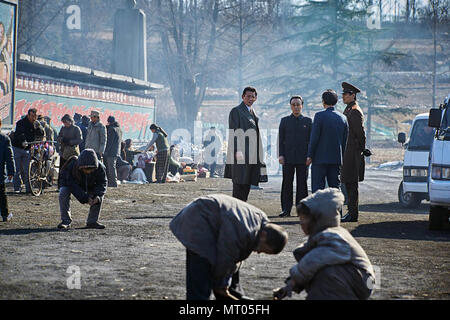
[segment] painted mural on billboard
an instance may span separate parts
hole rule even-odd
[[[75,113],[88,116],[92,110],[99,111],[101,120],[105,125],[110,115],[114,116],[121,126],[123,133],[123,139],[144,140],[150,135],[148,127],[153,121],[154,117],[155,99],[151,97],[143,97],[109,89],[50,79],[39,78],[35,76],[18,74],[16,78],[16,87],[14,113],[14,124],[23,116],[27,114],[28,109],[35,107],[38,111],[38,115],[48,116],[51,120],[51,125],[59,129],[62,125],[61,119],[65,114],[69,114],[73,117]]]
[[[14,83],[13,79],[14,75],[15,42],[16,36],[16,5],[4,1],[0,1],[0,117],[2,120],[10,117],[11,111],[12,100],[14,89]]]

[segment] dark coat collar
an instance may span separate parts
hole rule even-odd
[[[301,114],[297,117],[294,116],[292,112],[290,116],[290,117],[294,119],[302,120],[301,119],[305,117]]]
[[[358,103],[355,102],[357,101],[354,101],[350,102],[348,105],[347,103],[347,108],[351,108]]]

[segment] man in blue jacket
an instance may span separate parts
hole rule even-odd
[[[322,95],[322,102],[325,109],[315,114],[312,126],[311,136],[306,163],[307,166],[312,163],[311,173],[312,177],[312,193],[325,188],[325,177],[329,187],[336,188],[340,188],[340,182],[339,175],[346,144],[349,129],[346,117],[342,114],[335,110],[335,106],[338,101],[338,96],[334,90],[328,89]]]
[[[61,169],[61,183],[59,193],[59,199],[61,218],[61,222],[58,226],[59,229],[68,229],[72,221],[70,210],[70,197],[72,193],[80,203],[90,205],[89,214],[87,220],[86,228],[103,229],[106,227],[97,222],[106,190],[107,181],[105,165],[98,161],[97,155],[93,149],[84,149],[78,157],[76,156],[69,158]]]
[[[290,216],[293,203],[293,185],[294,173],[296,176],[296,199],[295,204],[298,205],[302,199],[308,196],[307,183],[308,171],[308,167],[305,165],[310,137],[312,120],[308,117],[306,117],[301,114],[303,106],[303,98],[300,96],[293,96],[290,100],[290,104],[292,112],[291,115],[282,118],[279,127],[278,152],[279,150],[279,162],[283,167],[283,176],[281,194],[281,203],[282,211],[279,217],[285,217]]]

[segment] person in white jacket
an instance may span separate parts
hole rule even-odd
[[[274,299],[282,299],[287,296],[291,296],[292,291],[299,293],[305,289],[307,293],[306,300],[327,300],[336,299],[343,300],[358,299],[363,300],[369,298],[375,281],[375,273],[367,255],[363,249],[348,231],[340,226],[340,211],[344,202],[344,196],[341,191],[335,188],[327,188],[316,192],[301,201],[297,209],[302,230],[308,236],[308,240],[295,249],[293,253],[297,263],[289,269],[290,276],[286,280],[286,287],[274,290]]]

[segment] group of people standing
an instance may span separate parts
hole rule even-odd
[[[90,207],[86,225],[87,228],[102,229],[106,227],[98,222],[98,220],[107,187],[118,187],[118,180],[126,180],[132,170],[131,159],[127,159],[130,154],[124,149],[131,147],[131,140],[122,141],[122,131],[119,124],[112,115],[108,117],[106,127],[100,122],[100,115],[98,111],[91,111],[89,124],[87,127],[84,142],[84,151],[78,152],[82,130],[78,126],[74,125],[70,115],[65,115],[62,120],[64,125],[59,135],[58,140],[62,147],[63,163],[60,167],[59,188],[59,200],[61,216],[61,222],[58,226],[59,230],[69,228],[72,221],[70,210],[70,196],[74,195],[81,204],[89,204]],[[163,175],[159,174],[161,166],[167,171],[167,152],[168,148],[167,135],[162,129],[153,124],[149,127],[155,134],[147,149],[154,148],[152,144],[156,143],[159,161],[164,163],[162,166],[157,160],[157,175],[161,181]],[[63,150],[69,149],[66,156]]]
[[[70,211],[70,195],[74,195],[79,201],[91,205],[86,227],[95,228],[105,228],[97,222],[100,213],[102,201],[107,187],[117,187],[120,182],[127,179],[132,169],[132,159],[127,159],[130,155],[126,150],[126,143],[122,140],[123,134],[119,124],[113,115],[108,117],[106,126],[100,121],[100,111],[91,110],[89,117],[75,113],[74,117],[67,113],[61,118],[62,126],[58,134],[50,125],[50,118],[37,115],[37,109],[31,107],[25,116],[16,123],[15,130],[8,135],[0,136],[0,161],[2,176],[0,184],[0,208],[3,221],[7,221],[12,217],[8,209],[5,184],[6,177],[12,179],[15,193],[21,193],[24,184],[26,193],[31,193],[31,188],[28,177],[28,169],[31,158],[30,149],[35,142],[47,142],[52,148],[56,148],[59,154],[59,165],[58,186],[61,217],[60,229],[67,229],[72,221]],[[150,128],[154,135],[152,140],[148,145],[147,149],[153,149],[155,143],[158,151],[156,167],[157,182],[165,182],[168,164],[168,148],[167,133],[153,123]],[[128,139],[128,148],[132,141]]]
[[[365,162],[364,157],[365,143],[364,118],[363,113],[357,102],[356,94],[360,92],[358,88],[346,82],[342,82],[342,98],[346,107],[343,114],[336,110],[335,106],[339,100],[335,90],[326,90],[322,95],[322,103],[325,110],[318,112],[314,115],[314,121],[310,118],[302,115],[303,101],[302,96],[293,96],[290,101],[292,114],[281,119],[279,130],[279,161],[283,166],[283,178],[281,194],[282,211],[280,216],[285,217],[290,215],[293,202],[293,179],[295,171],[297,188],[295,206],[308,195],[307,186],[308,168],[311,164],[311,188],[313,193],[320,189],[324,189],[327,183],[329,187],[345,190],[347,195],[348,213],[342,217],[342,222],[356,222],[358,218],[358,182],[363,181]]]
[[[281,206],[282,210],[280,217],[289,217],[293,204],[293,179],[296,174],[296,192],[295,207],[308,195],[307,181],[309,168],[311,164],[311,188],[313,193],[325,186],[342,189],[347,198],[348,212],[342,218],[342,222],[356,222],[358,218],[358,182],[363,181],[365,165],[364,154],[366,141],[364,126],[364,115],[357,102],[357,95],[361,90],[349,83],[342,82],[342,98],[346,107],[343,114],[334,108],[338,101],[338,96],[335,91],[330,89],[323,92],[322,97],[322,103],[325,110],[318,112],[314,115],[314,120],[302,114],[304,100],[299,94],[290,98],[291,115],[282,118],[279,125],[278,148],[279,162],[282,166],[283,178],[281,193]],[[259,119],[252,106],[257,99],[256,88],[246,87],[243,92],[241,104],[230,111],[229,118],[229,129],[233,133],[229,135],[227,161],[224,178],[232,178],[233,186],[233,196],[246,202],[252,185],[256,186],[267,179],[263,158],[262,145],[259,130]]]

